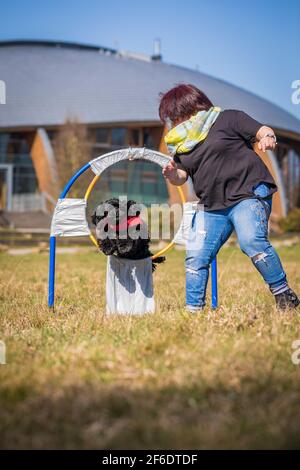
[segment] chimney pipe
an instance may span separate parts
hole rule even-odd
[[[161,41],[159,38],[155,38],[157,39],[154,39],[153,47],[153,51],[152,60],[160,61],[162,60],[161,49]]]

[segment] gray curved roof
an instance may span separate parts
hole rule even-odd
[[[214,103],[225,109],[242,109],[261,122],[280,129],[300,134],[300,121],[279,107],[259,97],[240,88],[202,73],[178,66],[165,63],[158,60],[139,60],[119,55],[115,50],[75,44],[23,41],[0,42],[0,79],[5,81],[7,90],[6,105],[0,105],[0,127],[12,127],[56,125],[63,123],[68,116],[75,115],[82,121],[88,123],[133,122],[159,122],[158,109],[159,93],[166,91],[177,83],[193,83],[205,92]]]

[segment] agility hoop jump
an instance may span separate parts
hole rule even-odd
[[[87,203],[92,191],[100,177],[102,172],[111,166],[121,161],[145,160],[157,164],[163,168],[172,159],[163,153],[145,148],[133,148],[129,148],[117,150],[97,157],[86,164],[75,173],[66,185],[61,194],[55,207],[51,225],[51,230],[49,242],[49,270],[48,293],[48,306],[53,309],[55,298],[55,278],[56,256],[56,237],[65,237],[88,236],[94,245],[98,248],[98,244],[96,239],[90,230],[86,215]],[[89,169],[95,174],[87,189],[83,199],[77,198],[68,198],[67,194],[77,179]],[[217,308],[218,304],[217,273],[217,260],[215,256],[211,264],[211,283],[212,301],[211,305],[213,309]],[[182,230],[182,223],[171,241],[162,249],[150,257],[154,259],[167,253],[174,245],[179,234]],[[184,209],[187,203],[181,187],[176,186]]]

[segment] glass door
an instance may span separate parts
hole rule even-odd
[[[4,210],[11,211],[12,209],[12,203],[13,169],[13,164],[0,164],[0,211]]]

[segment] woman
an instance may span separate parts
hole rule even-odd
[[[278,190],[274,180],[261,158],[253,151],[252,144],[258,140],[258,148],[263,151],[275,149],[276,137],[272,128],[263,125],[242,111],[234,110],[223,110],[214,106],[207,96],[193,85],[182,84],[173,88],[161,96],[159,111],[160,118],[167,126],[169,130],[164,139],[173,158],[163,169],[163,176],[174,185],[182,185],[190,175],[194,190],[203,208],[196,211],[192,222],[186,253],[186,309],[192,313],[204,309],[210,263],[235,228],[241,250],[249,257],[275,297],[277,308],[282,309],[298,307],[300,301],[288,284],[286,276],[278,255],[268,240],[268,220],[271,212],[272,195]]]

